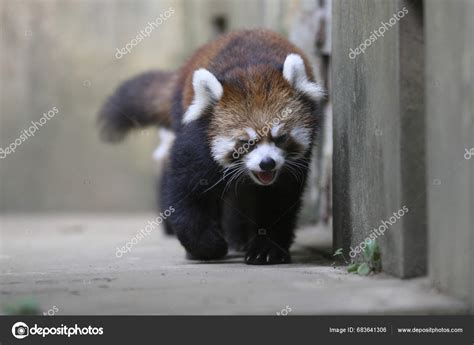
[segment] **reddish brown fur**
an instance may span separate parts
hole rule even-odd
[[[271,31],[261,29],[257,30],[243,30],[231,32],[216,39],[201,47],[188,61],[179,71],[178,88],[183,91],[182,104],[182,108],[186,110],[193,100],[194,93],[192,85],[192,80],[194,71],[200,68],[205,68],[215,74],[227,70],[229,66],[238,65],[247,60],[250,52],[246,49],[237,45],[233,47],[233,54],[219,61],[216,58],[227,50],[232,42],[240,39],[245,40],[245,43],[252,43],[257,46],[261,46],[263,42],[272,49],[268,54],[274,62],[282,65],[285,59],[289,54],[294,53],[299,54],[304,60],[308,77],[311,81],[315,81],[313,75],[309,62],[305,56],[304,52],[279,35]],[[266,71],[266,66],[262,65],[256,65],[252,70],[238,69],[234,71],[230,71],[229,75],[246,80],[259,76],[265,75]],[[247,84],[255,90],[261,89],[263,85],[255,85]],[[273,74],[272,78],[284,80],[281,74]],[[227,88],[226,92],[233,91]],[[260,104],[264,100],[260,98]],[[284,85],[289,88],[288,84]]]
[[[222,132],[238,136],[249,137],[243,128],[250,127],[257,131],[261,130],[267,125],[281,118],[286,110],[291,110],[290,114],[281,121],[287,131],[299,125],[312,128],[314,120],[306,106],[296,95],[294,90],[283,77],[281,73],[265,66],[260,66],[247,70],[239,70],[235,72],[244,82],[244,88],[240,89],[230,86],[224,86],[224,94],[220,102],[216,105],[212,119],[209,133],[212,138]],[[259,140],[264,141],[271,137],[270,132]]]
[[[146,88],[144,97],[150,100],[150,110],[154,115],[161,126],[167,127],[171,127],[171,115],[170,117],[172,106],[173,92],[177,84],[178,76],[175,72],[161,72],[153,81],[152,85],[147,90]]]
[[[283,77],[281,68],[286,57],[292,53],[299,54],[304,60],[308,77],[311,81],[315,81],[310,66],[303,52],[284,38],[273,32],[265,30],[243,30],[227,34],[201,47],[179,71],[178,90],[182,90],[181,106],[183,110],[187,109],[193,100],[194,94],[192,84],[193,72],[200,68],[206,68],[223,82],[224,92],[222,99],[216,104],[209,131],[210,139],[222,133],[231,134],[238,136],[246,136],[242,126],[251,127],[258,131],[287,108],[299,114],[308,113],[305,104],[295,95],[295,91]],[[285,122],[285,128],[294,128],[296,124],[312,127],[314,119],[310,115],[301,117],[289,117]],[[258,53],[248,47],[258,47]],[[267,136],[260,140],[268,140]]]

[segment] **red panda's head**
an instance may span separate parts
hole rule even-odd
[[[212,106],[212,114],[208,131],[209,143],[213,157],[221,166],[237,172],[241,176],[248,175],[258,185],[270,185],[276,180],[282,168],[294,169],[298,167],[298,159],[302,159],[311,148],[317,119],[314,114],[315,103],[319,101],[323,94],[322,88],[316,83],[309,80],[303,60],[299,55],[291,54],[285,59],[282,72],[269,65],[258,65],[243,69],[234,69],[226,78],[225,82],[221,84],[213,74],[204,69],[195,70],[193,79],[194,99],[183,118],[184,125],[198,118]]]

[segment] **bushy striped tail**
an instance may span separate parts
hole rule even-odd
[[[175,86],[177,77],[175,72],[151,71],[137,76],[122,83],[108,99],[103,106],[98,116],[98,120],[100,127],[100,134],[102,139],[109,142],[117,142],[123,139],[131,129],[144,127],[152,125],[156,125],[167,128],[171,128],[171,113],[172,96]]]

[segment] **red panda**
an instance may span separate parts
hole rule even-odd
[[[102,136],[109,141],[121,140],[130,128],[153,124],[172,129],[176,136],[162,178],[160,192],[161,209],[172,206],[177,211],[165,220],[167,232],[176,234],[190,259],[205,260],[225,258],[229,247],[245,251],[245,263],[250,264],[278,264],[290,262],[290,251],[311,155],[311,150],[321,116],[319,102],[323,96],[323,89],[315,80],[309,63],[303,52],[278,34],[265,30],[244,30],[228,33],[203,46],[176,72],[148,72],[126,82],[110,97],[99,114]]]

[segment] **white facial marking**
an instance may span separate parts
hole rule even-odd
[[[271,130],[271,134],[274,138],[278,136],[279,132],[279,131],[283,126],[283,124],[280,124],[273,126]]]
[[[205,109],[213,103],[219,101],[223,94],[223,87],[214,75],[206,69],[201,68],[195,71],[193,75],[193,81],[194,99],[184,115],[182,121],[183,125],[189,123],[199,118]]]
[[[226,162],[224,158],[225,158],[231,153],[234,148],[236,143],[234,139],[226,137],[216,137],[212,142],[211,147],[211,151],[213,156],[216,161],[221,163],[222,164],[227,166],[228,162]]]
[[[283,71],[283,75],[286,80],[297,90],[305,94],[313,100],[318,101],[325,95],[324,91],[321,85],[315,82],[309,81],[306,72],[304,62],[300,55],[296,54],[289,54],[286,58],[284,64]]]
[[[249,139],[254,140],[257,138],[257,134],[255,130],[251,128],[245,128],[245,130],[249,136]]]
[[[257,172],[263,172],[259,165],[262,160],[267,157],[271,158],[275,161],[276,165],[275,169],[281,168],[285,161],[284,156],[284,151],[279,148],[273,143],[261,143],[256,146],[256,148],[246,155],[244,159],[248,169]]]
[[[309,128],[301,127],[297,127],[293,129],[292,129],[290,133],[291,137],[297,142],[302,145],[305,149],[309,149],[311,142],[311,131]]]

